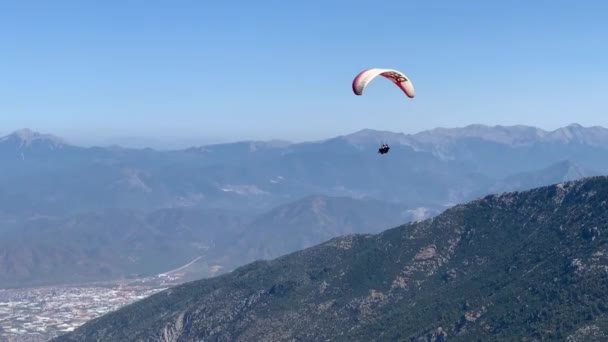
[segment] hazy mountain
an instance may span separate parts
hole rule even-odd
[[[259,218],[258,223],[239,227],[246,238],[206,226],[204,216],[192,221],[190,225],[222,233],[213,237],[215,246],[220,240],[231,242],[213,256],[225,263],[228,268],[248,258],[273,257],[329,239],[329,234],[357,232],[359,228],[380,229],[409,220],[402,213],[403,208],[416,209],[418,213],[437,213],[454,204],[460,203],[494,192],[523,189],[608,171],[608,145],[602,145],[607,135],[603,128],[573,125],[551,132],[523,126],[490,126],[473,125],[462,128],[433,130],[412,135],[366,130],[324,140],[301,143],[278,141],[248,141],[226,144],[218,144],[173,151],[111,147],[83,147],[72,145],[52,135],[20,130],[0,139],[0,232],[25,230],[32,235],[4,251],[0,279],[21,283],[49,279],[76,279],[152,272],[192,257],[198,250],[185,247],[168,258],[157,252],[162,261],[154,268],[147,268],[151,263],[135,263],[120,266],[120,259],[108,262],[103,255],[87,254],[92,245],[76,246],[65,251],[45,247],[45,240],[54,241],[49,229],[59,229],[79,217],[96,217],[96,225],[103,226],[119,235],[139,226],[146,248],[145,260],[152,260],[155,241],[171,234],[173,226],[169,219],[161,228],[141,221],[146,217],[163,210],[222,211],[233,215]],[[289,206],[293,202],[314,194],[323,197],[342,197],[341,204],[325,203],[333,211],[314,213],[312,205]],[[108,266],[104,269],[75,265],[73,277],[60,272],[37,270],[38,263],[50,271],[70,264],[70,258],[81,258]],[[81,234],[98,238],[85,224],[76,224],[62,246],[79,243],[71,237]],[[375,153],[381,141],[393,146],[388,156]],[[131,214],[103,217],[106,209],[120,210]],[[113,253],[126,257],[125,245],[115,245]],[[175,246],[183,246],[180,238],[166,237]],[[209,237],[199,237],[197,243],[210,244]],[[350,203],[347,197],[364,201]],[[572,165],[559,164],[568,159]],[[274,209],[266,219],[261,216]],[[236,254],[230,247],[239,246]],[[287,203],[289,208],[277,209]],[[45,255],[56,255],[44,260]]]
[[[411,136],[412,140],[417,143],[438,146],[448,144],[460,139],[469,139],[473,138],[485,141],[514,146],[523,145],[531,145],[539,143],[581,144],[585,145],[605,147],[608,143],[608,129],[598,126],[588,127],[584,127],[578,124],[572,124],[552,131],[548,131],[533,127],[520,125],[508,126],[489,126],[477,124],[473,124],[460,128],[438,128],[431,130],[418,133]]]
[[[540,170],[515,174],[500,181],[489,190],[493,192],[521,191],[562,182],[576,180],[588,177],[601,175],[599,172],[584,168],[577,164],[568,160],[566,160],[551,165]]]
[[[315,142],[295,143],[280,141],[257,142],[251,141],[203,146],[174,151],[157,151],[152,149],[104,148],[84,148],[66,144],[57,138],[27,130],[19,131],[0,139],[0,160],[3,164],[0,174],[0,190],[7,195],[22,198],[23,205],[15,210],[30,214],[59,215],[73,214],[102,209],[108,206],[145,210],[185,206],[228,209],[260,213],[281,204],[313,194],[375,199],[408,205],[438,208],[472,199],[488,191],[497,181],[517,173],[536,171],[563,160],[569,160],[583,167],[604,173],[608,172],[608,135],[605,128],[573,125],[551,132],[524,126],[490,126],[474,125],[455,129],[437,129],[412,135],[368,130]],[[383,157],[375,152],[382,141],[392,145],[391,152]]]
[[[24,150],[37,148],[56,149],[64,148],[70,145],[64,140],[58,137],[48,134],[43,134],[27,129],[22,129],[14,132],[1,138],[0,139],[0,146],[6,149],[13,147],[16,150]]]
[[[237,240],[218,251],[218,259],[212,263],[224,266],[239,266],[257,259],[270,259],[302,249],[310,247],[334,237],[356,233],[375,233],[408,221],[420,220],[436,215],[438,211],[429,211],[423,208],[408,209],[403,206],[375,200],[361,200],[345,197],[333,197],[313,195],[278,207],[260,216],[247,225]]]
[[[34,218],[0,232],[0,287],[92,281],[155,274],[180,266],[200,256],[205,256],[208,250],[218,244],[225,244],[224,239],[232,239],[246,220],[231,213],[213,210],[165,209],[148,214],[126,209],[108,209],[103,211],[62,218]]]
[[[403,158],[379,159],[373,148],[363,152],[338,138],[321,143],[288,144],[283,142],[246,142],[208,146],[177,151],[163,152],[147,149],[139,150],[119,148],[88,148],[72,147],[50,153],[26,153],[25,157],[10,144],[10,148],[0,148],[0,158],[5,166],[0,171],[0,187],[6,193],[21,196],[31,203],[19,209],[30,214],[61,215],[78,213],[105,208],[110,203],[115,207],[151,210],[166,207],[184,206],[215,207],[261,212],[280,204],[314,193],[336,196],[367,197],[393,201],[410,201],[434,203],[453,201],[470,192],[469,185],[462,187],[460,183],[483,178],[457,164],[438,160],[430,155],[402,148]]]
[[[442,160],[457,160],[468,163],[471,168],[491,178],[502,178],[515,173],[533,171],[563,160],[571,160],[585,167],[602,171],[608,170],[607,150],[608,146],[608,129],[601,127],[585,127],[575,124],[551,131],[525,126],[497,126],[471,125],[460,128],[439,128],[410,135],[393,135],[392,139],[386,137],[386,133],[379,134],[394,143],[410,146],[417,151],[427,152]],[[365,130],[363,135],[370,135]]]
[[[130,340],[165,341],[277,341],[282,340],[333,341],[472,341],[550,340],[599,341],[608,337],[608,243],[608,209],[608,178],[601,177],[535,189],[527,192],[495,195],[451,208],[434,219],[401,226],[376,235],[350,235],[333,239],[322,244],[269,261],[255,262],[224,275],[177,286],[89,322],[55,341],[107,341]]]
[[[220,270],[224,272],[259,258],[272,258],[310,246],[343,234],[377,232],[411,219],[420,220],[438,213],[421,208],[408,209],[401,206],[375,200],[361,200],[342,197],[310,196],[297,201],[287,203],[258,216],[244,216],[218,209],[172,208],[156,210],[148,214],[130,209],[111,209],[63,218],[43,217],[30,219],[0,231],[0,286],[23,286],[58,283],[80,282],[157,274],[187,263],[200,256],[196,272],[188,277],[207,277]]]
[[[468,139],[475,138],[484,141],[510,145],[519,145],[532,143],[540,141],[548,132],[542,130],[538,128],[520,125],[510,126],[490,126],[476,124],[458,128],[438,128],[428,131],[418,133],[411,136],[416,143],[432,146],[438,146],[445,145],[460,139]]]

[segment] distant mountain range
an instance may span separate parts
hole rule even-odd
[[[608,177],[595,177],[521,192],[492,195],[450,208],[435,218],[390,229],[376,235],[362,234],[342,236],[313,247],[271,260],[251,263],[222,276],[179,285],[89,322],[72,332],[53,340],[57,342],[82,341],[327,341],[530,341],[551,340],[570,341],[604,341],[608,339],[608,228]]]
[[[542,185],[551,184],[581,179],[588,177],[602,175],[598,171],[587,169],[569,160],[558,162],[540,170],[519,173],[509,176],[498,182],[490,188],[490,192],[494,193],[514,191],[533,188]]]
[[[428,211],[423,208],[411,209],[395,204],[388,203],[377,200],[367,200],[344,197],[331,197],[314,195],[280,206],[250,221],[236,239],[230,242],[216,253],[213,263],[225,266],[239,266],[246,262],[262,259],[271,259],[315,245],[334,237],[349,234],[379,232],[389,227],[393,227],[405,222],[421,220],[439,214],[434,211]]]
[[[377,232],[405,221],[418,220],[437,214],[423,210],[408,210],[403,207],[375,200],[364,200],[341,197],[309,196],[298,201],[287,203],[261,215],[251,217],[216,209],[169,208],[156,210],[148,214],[130,209],[110,209],[62,218],[33,218],[5,231],[0,240],[0,286],[26,286],[59,283],[77,283],[153,275],[178,267],[200,256],[193,274],[188,274],[189,278],[207,277],[228,271],[247,262],[259,259],[272,258],[312,246],[339,235],[355,233]]]
[[[28,220],[5,231],[0,240],[0,285],[14,287],[36,285],[87,282],[155,274],[183,265],[185,260],[192,260],[199,256],[204,256],[218,243],[235,236],[245,221],[237,215],[217,210],[191,210],[187,208],[163,209],[147,214],[130,209],[110,209],[60,218],[37,218]]]
[[[498,182],[517,173],[538,171],[560,162],[569,161],[583,168],[603,173],[608,172],[608,129],[573,125],[550,132],[531,127],[517,126],[513,127],[472,125],[455,129],[437,129],[412,135],[366,130],[321,141],[294,144],[281,141],[221,144],[171,151],[109,147],[83,148],[67,144],[60,138],[23,129],[0,139],[0,188],[4,194],[21,198],[27,203],[20,210],[48,214],[67,214],[114,206],[149,210],[176,206],[219,207],[260,213],[280,204],[313,194],[367,198],[439,208],[471,199],[486,193]],[[388,142],[393,148],[386,157],[375,153],[380,142]]]
[[[600,127],[584,127],[574,124],[551,132],[524,126],[490,126],[475,125],[451,129],[441,128],[410,135],[400,133],[365,130],[320,141],[293,143],[282,141],[250,141],[202,146],[170,151],[108,147],[79,147],[55,136],[24,129],[0,138],[0,241],[5,241],[6,249],[0,251],[0,284],[24,285],[29,283],[75,281],[160,272],[173,265],[184,264],[201,255],[201,262],[221,262],[225,270],[256,258],[275,257],[348,232],[377,232],[411,219],[433,216],[454,205],[496,192],[519,191],[569,180],[608,173],[608,130]],[[178,229],[183,211],[195,217],[189,221],[190,237],[171,236]],[[239,223],[225,228],[207,213],[220,213]],[[127,251],[129,235],[142,236],[140,250]],[[389,155],[379,155],[376,151],[382,141],[392,145]],[[151,223],[149,217],[162,212],[174,218]],[[92,250],[110,251],[119,258],[112,259]],[[314,207],[309,201],[326,204]],[[122,264],[122,260],[138,260]]]

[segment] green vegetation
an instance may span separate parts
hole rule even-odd
[[[354,235],[333,239],[323,244],[269,261],[255,262],[219,277],[185,284],[158,294],[88,323],[56,341],[178,340],[248,341],[252,340],[417,341],[510,341],[557,340],[588,341],[600,340],[608,331],[608,187],[608,178],[598,177],[516,193],[491,196],[453,208],[433,219],[388,230],[378,235]]]

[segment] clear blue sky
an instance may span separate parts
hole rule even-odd
[[[608,1],[516,0],[506,1],[412,1],[252,0],[232,1],[18,1],[0,3],[0,132],[26,127],[69,137],[143,136],[160,138],[287,139],[296,140],[321,138],[368,128],[410,132],[437,127],[461,126],[473,123],[493,124],[527,124],[552,129],[571,123],[608,126]],[[362,69],[370,67],[398,68],[410,77],[416,87],[417,97],[411,101],[386,80],[376,79],[361,98],[351,94],[351,79]]]

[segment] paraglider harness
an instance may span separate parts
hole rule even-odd
[[[378,153],[383,154],[385,154],[389,152],[390,148],[387,144],[382,144],[382,146],[378,149]]]

